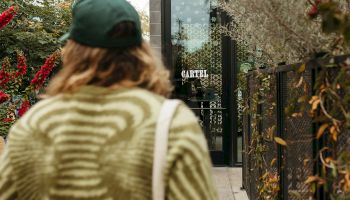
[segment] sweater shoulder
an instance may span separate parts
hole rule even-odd
[[[30,131],[34,128],[32,124],[33,119],[46,113],[49,112],[50,108],[55,107],[55,104],[61,100],[62,96],[60,96],[62,95],[48,98],[41,100],[33,105],[31,107],[22,117],[17,120],[15,124],[11,127],[10,132],[12,132],[16,129],[21,129],[29,132]]]

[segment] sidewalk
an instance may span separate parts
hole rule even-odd
[[[223,167],[221,168],[215,168],[213,169],[214,175],[214,181],[217,187],[217,190],[219,194],[220,200],[248,200],[247,193],[243,190],[241,190],[242,184],[242,169],[240,168],[229,168]]]

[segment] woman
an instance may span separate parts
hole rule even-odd
[[[119,199],[123,200],[134,199],[151,199],[152,168],[155,125],[162,104],[171,91],[172,87],[169,80],[169,74],[152,52],[148,44],[142,41],[139,16],[132,6],[124,0],[81,0],[73,7],[73,21],[63,53],[63,69],[51,82],[47,89],[48,98],[38,103],[30,110],[11,128],[8,144],[0,164],[0,200],[10,199],[27,200],[56,199]],[[165,173],[166,191],[166,198],[175,200],[188,199],[213,200],[217,199],[211,176],[211,164],[206,141],[194,115],[185,105],[181,104],[174,115],[169,133],[169,141]]]

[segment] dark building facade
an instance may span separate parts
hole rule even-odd
[[[228,37],[223,36],[220,31],[220,26],[225,24],[227,20],[226,16],[218,10],[216,0],[193,0],[189,1],[181,0],[150,0],[150,37],[152,47],[158,51],[164,58],[168,67],[172,71],[173,82],[175,86],[174,98],[182,99],[193,111],[197,116],[208,141],[208,146],[211,152],[212,160],[215,165],[228,166],[240,166],[242,159],[241,155],[242,143],[242,139],[241,135],[237,130],[237,97],[235,92],[236,86],[237,68],[235,62],[235,46],[233,41]]]

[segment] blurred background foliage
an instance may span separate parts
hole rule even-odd
[[[45,58],[60,47],[61,44],[58,42],[58,38],[66,32],[68,31],[71,17],[71,0],[35,0],[37,1],[29,0],[12,0],[8,1],[0,1],[0,9],[1,11],[5,10],[12,5],[18,5],[18,13],[14,20],[5,28],[0,31],[0,61],[5,57],[9,57],[14,61],[16,57],[16,51],[19,50],[23,51],[28,61],[28,66],[40,66]]]

